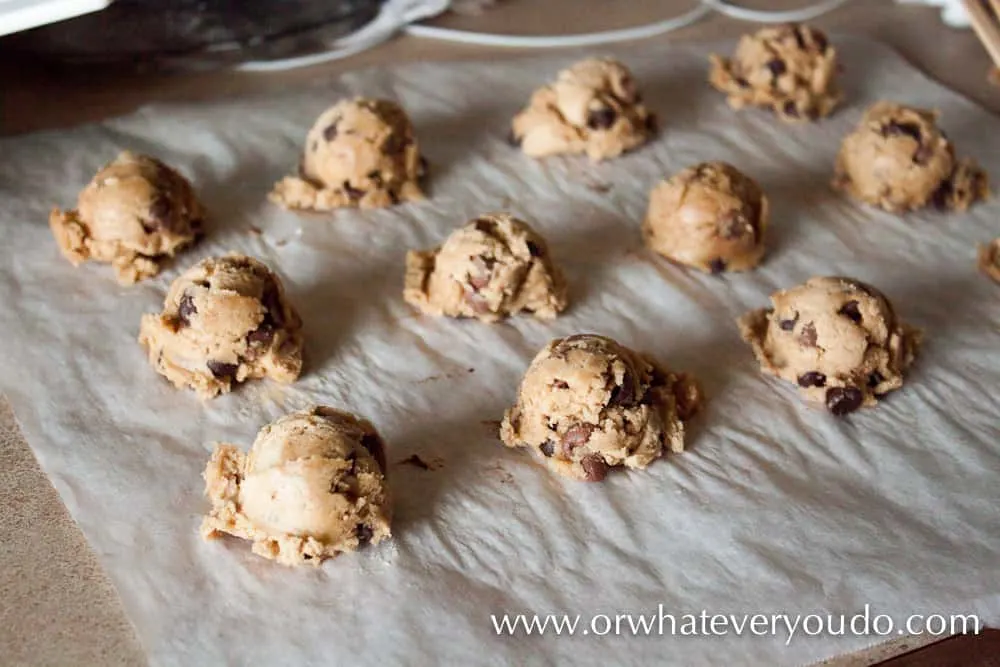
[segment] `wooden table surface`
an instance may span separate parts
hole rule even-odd
[[[144,665],[144,655],[114,589],[18,432],[8,404],[0,397],[0,625],[0,665]],[[0,62],[0,135],[74,125],[122,114],[150,101],[203,99],[284,88],[320,75],[371,65],[417,60],[481,59],[521,55],[524,51],[457,45],[399,37],[370,51],[338,62],[285,73],[249,74],[222,71],[175,75],[140,73],[105,67],[82,69],[55,68],[30,62]],[[812,23],[827,30],[869,35],[888,43],[929,75],[995,112],[1000,112],[1000,87],[987,83],[988,58],[970,31],[945,28],[933,8],[896,4],[889,0],[856,0]],[[450,27],[516,34],[565,34],[638,25],[676,15],[692,6],[691,0],[504,0],[481,16],[445,16],[431,22]],[[660,39],[687,40],[734,38],[753,26],[717,16]],[[905,638],[868,651],[827,661],[827,666],[868,665],[928,643],[927,638]],[[778,10],[805,5],[805,0],[745,0],[744,5]]]

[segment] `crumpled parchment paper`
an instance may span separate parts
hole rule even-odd
[[[852,204],[827,187],[838,143],[868,104],[882,97],[937,108],[960,153],[976,157],[1000,180],[1000,121],[922,76],[882,45],[841,37],[848,104],[828,121],[786,126],[764,112],[733,113],[705,82],[709,46],[648,45],[622,52],[665,129],[654,145],[596,167],[579,158],[532,161],[504,143],[508,120],[534,89],[574,57],[540,57],[493,63],[421,64],[358,72],[275,97],[153,107],[98,125],[0,140],[0,376],[28,441],[115,583],[153,664],[801,664],[876,643],[879,637],[710,637],[496,637],[489,614],[530,612],[579,614],[670,613],[856,613],[866,604],[901,621],[907,614],[969,612],[1000,623],[1000,502],[998,425],[1000,288],[975,272],[975,244],[1000,234],[1000,202],[993,200],[964,214],[918,213],[901,218]],[[387,440],[396,511],[393,542],[327,563],[322,569],[289,570],[257,557],[239,540],[204,543],[196,532],[206,504],[200,475],[214,440],[249,445],[263,423],[312,403],[334,404],[372,419]],[[596,485],[561,480],[495,439],[496,426],[530,358],[550,338],[583,331],[601,332],[702,378],[711,402],[690,428],[690,451]],[[167,284],[191,262],[230,249],[256,255],[280,272],[306,323],[307,372],[291,387],[259,382],[206,404],[155,376],[135,339],[141,313],[159,310]],[[904,388],[876,408],[840,421],[800,401],[793,388],[761,375],[732,321],[776,290],[818,274],[845,274],[869,281],[890,295],[903,319],[926,329],[926,345]],[[156,279],[131,288],[118,287],[107,265],[73,268],[60,257],[45,222],[51,205],[68,206],[99,166],[124,148],[156,154],[191,177],[212,213],[208,238]],[[552,324],[521,317],[496,326],[417,316],[401,299],[405,251],[439,244],[451,229],[480,212],[500,209],[520,214],[547,237],[571,284],[571,309]],[[270,185],[295,165],[301,142],[315,115],[343,95],[394,97],[409,110],[431,166],[428,200],[381,211],[299,216],[265,200]],[[649,189],[663,176],[706,159],[727,159],[759,180],[774,206],[767,261],[753,273],[712,277],[674,267],[642,250],[639,231]],[[397,463],[414,453],[434,465],[427,470]]]

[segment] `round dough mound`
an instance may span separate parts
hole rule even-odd
[[[139,342],[147,348],[150,362],[157,371],[178,387],[192,387],[205,399],[230,391],[233,384],[250,379],[269,377],[283,383],[290,383],[300,375],[302,361],[301,319],[286,299],[280,279],[258,260],[242,255],[231,255],[219,258],[208,258],[185,272],[173,282],[166,297],[162,314],[145,314],[141,321]]]
[[[875,406],[879,397],[902,386],[904,372],[912,363],[921,339],[920,331],[898,322],[890,302],[878,290],[859,281],[841,277],[814,277],[802,285],[772,294],[773,308],[753,311],[739,319],[741,335],[751,345],[763,371],[797,384],[807,399],[824,403],[833,414],[841,416],[861,408]]]
[[[253,552],[287,565],[318,564],[323,560],[390,537],[391,505],[386,481],[384,445],[372,423],[340,410],[320,406],[287,415],[261,429],[248,455],[231,444],[217,444],[204,473],[207,495],[213,507],[202,523],[202,535],[208,540],[227,534],[253,541]]]
[[[674,261],[714,273],[751,269],[759,263],[765,251],[764,238],[769,216],[768,202],[757,183],[729,164],[722,162],[709,162],[688,168],[656,186],[651,193],[648,211],[643,226],[643,238],[652,250]]]
[[[152,157],[123,151],[116,159],[101,169],[79,195],[77,209],[65,211],[54,209],[50,215],[50,227],[64,256],[76,266],[87,260],[111,263],[120,284],[131,284],[157,274],[165,260],[201,237],[205,210],[196,198],[190,183],[179,173]]]
[[[979,267],[982,272],[996,281],[1000,283],[1000,237],[988,244],[979,247]]]
[[[834,187],[863,202],[894,212],[904,212],[932,205],[940,209],[966,210],[973,202],[988,195],[987,175],[971,160],[956,160],[953,146],[936,124],[937,112],[882,101],[870,107],[854,131],[844,139],[837,159]]]
[[[404,291],[404,299],[425,313],[455,317],[471,317],[490,323],[523,311],[544,319],[552,319],[567,306],[566,284],[561,271],[553,264],[546,242],[528,224],[507,214],[487,214],[475,219],[453,232],[441,247],[426,251],[412,251],[408,252]]]
[[[710,82],[717,89],[727,94],[729,104],[737,109],[750,105],[772,108],[784,121],[812,120],[829,115],[841,100],[842,95],[837,82],[837,60],[835,50],[821,31],[805,25],[789,24],[775,27],[767,27],[741,38],[731,60],[715,55],[711,56]]]
[[[270,196],[273,201],[289,208],[325,211],[345,207],[380,208],[423,197],[418,182],[425,172],[425,163],[420,154],[411,123],[404,110],[396,102],[357,98],[340,102],[321,114],[308,134],[298,176],[290,176],[277,183]]]
[[[655,134],[656,118],[643,104],[630,71],[621,63],[612,59],[586,59],[559,73],[556,81],[537,90],[530,99],[529,105],[512,120],[512,139],[528,156],[539,157],[557,154],[586,154],[595,161],[616,157],[647,142]]]
[[[668,372],[651,360],[602,335],[582,334],[552,341],[534,359],[522,379],[516,404],[506,412],[500,430],[501,439],[507,447],[527,447],[555,472],[580,480],[602,481],[611,467],[620,466],[642,469],[667,451],[682,452],[684,443],[684,424],[700,407],[703,399],[698,385],[686,375]]]

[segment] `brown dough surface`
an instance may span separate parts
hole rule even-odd
[[[212,506],[200,529],[206,540],[230,534],[253,542],[253,552],[286,565],[320,564],[323,560],[390,537],[391,503],[386,481],[384,444],[372,424],[347,412],[320,406],[284,416],[261,430],[247,455],[231,444],[217,444],[204,473],[207,494]]]
[[[859,281],[840,277],[814,277],[803,284],[771,295],[772,307],[749,312],[738,320],[741,335],[751,346],[764,372],[795,383],[808,400],[824,403],[833,414],[841,416],[861,408],[875,406],[879,397],[902,386],[904,372],[912,363],[922,337],[920,330],[899,322],[890,303],[881,292]]]
[[[560,154],[587,154],[592,161],[614,158],[647,142],[655,134],[656,117],[643,105],[630,70],[617,60],[591,58],[579,62],[558,74],[556,81],[537,90],[532,96],[527,107],[514,118],[512,124],[512,139],[528,156],[539,157]]]
[[[487,322],[495,322],[507,316],[527,311],[542,319],[552,319],[567,306],[567,287],[561,271],[554,265],[546,243],[528,224],[507,214],[484,214],[454,231],[441,247],[426,251],[412,251],[408,252],[404,289],[405,300],[426,314],[475,318]]]
[[[729,105],[737,110],[749,105],[770,108],[783,120],[790,121],[812,120],[829,115],[843,98],[837,82],[838,68],[836,52],[821,31],[802,24],[789,24],[764,28],[741,38],[732,57],[727,59],[713,54],[711,58],[710,83],[719,90],[727,94]]]
[[[996,281],[1000,283],[1000,237],[988,244],[981,245],[979,249],[979,267],[982,272]]]
[[[669,372],[649,358],[633,351],[606,337],[592,334],[582,334],[554,340],[538,353],[523,377],[515,405],[505,413],[500,430],[501,440],[509,447],[525,447],[558,474],[585,481],[603,481],[611,467],[645,468],[668,451],[678,452],[684,449],[684,423],[700,409],[704,398],[696,382],[688,376]]]
[[[648,247],[671,260],[709,272],[740,271],[751,269],[759,263],[765,252],[764,238],[769,218],[769,203],[757,183],[731,165],[721,162],[708,162],[687,168],[655,187],[650,195],[648,211],[643,224],[643,238]]]
[[[162,314],[144,314],[140,327],[139,342],[147,349],[150,362],[155,370],[179,388],[192,387],[204,399],[230,391],[233,385],[251,379],[269,377],[283,383],[290,383],[299,377],[302,364],[301,320],[286,298],[281,280],[260,261],[243,255],[229,255],[204,260],[178,277],[168,290]]]
[[[125,151],[101,169],[80,193],[76,209],[65,211],[54,209],[50,215],[49,224],[62,253],[74,266],[88,260],[111,263],[119,283],[128,285],[157,274],[165,261],[196,241],[202,234],[205,213],[189,182],[176,171],[154,158]]]
[[[881,101],[869,108],[855,130],[844,139],[836,162],[833,186],[855,199],[891,212],[905,212],[931,205],[941,209],[967,210],[972,203],[989,195],[987,174],[971,159],[957,160],[953,145],[937,125],[937,112]]]
[[[287,208],[323,211],[346,207],[379,208],[423,198],[418,182],[423,177],[426,166],[419,149],[410,120],[403,109],[393,101],[357,98],[340,102],[319,116],[307,137],[298,175],[289,176],[278,182],[270,195],[271,200]]]

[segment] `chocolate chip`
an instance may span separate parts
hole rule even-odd
[[[190,326],[190,317],[198,312],[193,300],[193,297],[189,294],[184,294],[180,300],[178,306],[178,320],[185,326]]]
[[[739,87],[745,89],[750,87],[748,80],[742,77],[735,77],[735,81]]]
[[[323,137],[325,141],[330,142],[334,140],[338,135],[338,126],[336,121],[328,126],[323,130]]]
[[[263,322],[258,328],[250,332],[246,336],[246,341],[249,346],[257,345],[262,347],[270,344],[274,337],[275,331],[273,326],[267,322]]]
[[[238,365],[234,364],[209,360],[206,365],[212,373],[214,377],[218,379],[231,380],[235,378],[238,370]]]
[[[598,482],[603,481],[606,477],[609,469],[608,465],[600,455],[592,454],[585,457],[581,460],[581,464],[584,470],[586,476],[586,480],[590,482]]]
[[[495,235],[497,227],[497,223],[491,219],[481,218],[476,220],[474,225],[475,229],[486,234],[491,236]]]
[[[554,444],[551,440],[547,440],[540,446],[540,450],[544,456],[548,457],[552,457],[554,453]]]
[[[408,139],[404,136],[400,136],[399,132],[392,132],[386,139],[383,144],[383,151],[389,155],[396,155],[402,152],[409,143]]]
[[[787,331],[792,331],[794,328],[799,318],[799,313],[796,312],[793,319],[779,320],[779,326],[782,330]]]
[[[513,130],[510,130],[507,136],[507,143],[514,147],[520,147],[522,142],[522,138],[516,135]]]
[[[711,261],[709,265],[710,270],[712,274],[719,274],[725,271],[726,267],[726,262],[720,258],[716,258]]]
[[[806,44],[804,38],[803,30],[801,26],[793,25],[789,25],[788,27],[791,31],[793,35],[797,45],[799,49],[806,49]]]
[[[795,118],[800,117],[800,113],[794,101],[793,100],[789,100],[784,103],[782,108],[784,113],[790,117]]]
[[[360,545],[367,545],[373,537],[373,530],[365,524],[359,523],[356,528],[356,535]]]
[[[261,299],[262,304],[266,310],[264,322],[272,325],[275,329],[283,327],[286,321],[278,287],[274,279],[269,277],[267,284],[265,285]]]
[[[825,53],[828,47],[828,41],[825,35],[818,31],[814,30],[812,34],[813,41],[819,53]]]
[[[583,423],[579,423],[570,427],[562,437],[560,444],[562,450],[568,454],[574,449],[587,443],[596,427],[592,424]]]
[[[356,201],[361,199],[364,195],[365,191],[358,189],[354,188],[348,181],[344,181],[342,186],[345,193],[352,201]]]
[[[360,443],[376,461],[382,471],[386,471],[386,460],[385,447],[381,438],[376,433],[365,433],[361,438]]]
[[[944,210],[948,208],[954,191],[953,183],[949,180],[944,180],[931,196],[931,204],[936,208],[940,210]]]
[[[838,310],[838,314],[842,315],[850,319],[857,324],[861,323],[862,319],[862,316],[859,309],[859,302],[856,300],[852,300],[847,302]]]
[[[766,66],[773,76],[779,76],[787,71],[787,67],[784,61],[778,58],[767,61]]]
[[[901,123],[891,119],[882,129],[882,135],[886,137],[893,136],[908,136],[919,143],[923,140],[920,128],[916,123],[906,122]]]
[[[817,342],[817,330],[814,322],[810,322],[803,326],[799,338],[800,344],[810,347],[815,347]]]
[[[613,126],[617,118],[617,114],[615,110],[607,107],[589,110],[587,117],[587,124],[591,129],[600,130],[606,130]]]
[[[924,145],[921,145],[914,153],[912,158],[913,162],[919,165],[926,165],[934,155],[934,151],[932,147]]]
[[[869,374],[867,383],[869,388],[874,388],[881,384],[885,379],[883,375],[878,371],[874,371]]]
[[[379,188],[383,185],[383,181],[381,173],[377,170],[373,170],[368,173],[367,177],[375,186]]]
[[[863,395],[861,391],[854,387],[835,387],[828,389],[826,395],[826,404],[831,413],[837,416],[843,416],[855,411],[860,408],[863,400]]]
[[[200,218],[190,220],[189,227],[192,233],[196,239],[200,239],[204,234],[204,221]]]
[[[551,387],[558,389],[569,389],[569,384],[562,380],[557,379],[552,383]]]
[[[619,406],[624,408],[628,408],[635,405],[637,399],[635,381],[633,374],[627,371],[623,376],[621,385],[616,385],[612,388],[608,404],[609,407]]]
[[[542,257],[543,255],[542,249],[533,241],[529,240],[527,243],[528,250],[530,255],[534,257]]]
[[[799,386],[806,388],[811,387],[823,387],[826,383],[826,376],[820,372],[812,371],[800,375],[797,380]]]

